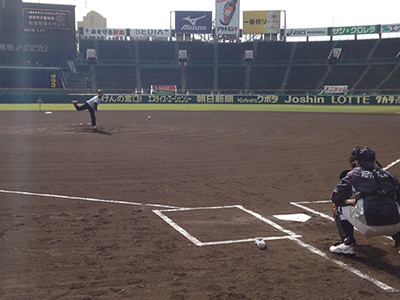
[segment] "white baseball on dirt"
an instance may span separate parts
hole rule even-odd
[[[257,237],[255,240],[255,244],[257,245],[259,249],[264,250],[267,248],[266,244],[263,238],[261,238]]]

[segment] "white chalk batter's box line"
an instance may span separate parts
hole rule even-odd
[[[161,210],[153,210],[153,212],[159,216],[168,224],[197,246],[207,246],[216,245],[238,243],[255,241],[255,237],[251,238],[232,240],[217,241],[209,242],[203,242],[196,238],[166,215],[164,212],[181,212],[185,211],[206,210],[226,209],[230,209],[235,208],[240,210],[251,215],[257,219],[268,224],[278,230],[286,234],[285,236],[281,236],[263,237],[264,240],[274,240],[289,239],[298,238],[302,235],[298,235],[291,231],[284,228],[272,221],[252,211],[247,209],[240,205],[234,205],[232,206],[224,206],[208,207],[186,208],[167,209]]]
[[[148,206],[161,207],[165,209],[161,210],[154,210],[154,212],[165,220],[169,225],[175,224],[173,227],[187,237],[192,237],[188,232],[179,226],[164,214],[162,212],[208,209],[237,208],[242,210],[288,234],[287,236],[275,237],[265,237],[264,240],[288,239],[293,241],[302,247],[323,258],[334,263],[348,271],[374,284],[385,291],[391,292],[400,293],[400,290],[391,287],[384,283],[369,276],[339,260],[330,258],[327,254],[312,246],[305,243],[297,238],[301,236],[294,233],[265,218],[258,214],[246,209],[242,206],[238,205],[230,206],[208,207],[192,208],[179,208],[170,206],[154,204],[147,204],[131,202],[100,199],[80,197],[75,197],[59,195],[33,193],[29,192],[14,191],[4,190],[0,190],[0,193],[11,194],[16,194],[30,196],[34,196],[56,198],[94,202],[108,203],[113,204]],[[254,238],[248,239],[229,241],[224,241],[207,243],[203,243],[193,237],[192,242],[201,246],[234,243],[254,241]],[[330,220],[334,219],[326,215],[310,209],[302,204],[322,203],[326,203],[331,201],[316,201],[314,202],[291,202],[291,204],[312,212]]]
[[[270,225],[279,230],[287,234],[286,236],[272,237],[264,237],[264,240],[270,240],[287,239],[295,242],[300,246],[321,257],[337,265],[351,273],[375,285],[381,289],[393,293],[400,293],[400,290],[392,287],[381,281],[380,281],[337,259],[333,259],[328,255],[322,251],[300,240],[302,236],[284,228],[259,214],[247,209],[240,205],[235,205],[231,206],[202,207],[194,208],[182,208],[158,210],[153,210],[153,212],[162,218],[166,222],[176,230],[192,242],[197,246],[205,246],[226,244],[246,242],[254,241],[255,238],[226,241],[202,242],[197,239],[171,219],[164,214],[164,212],[175,212],[201,210],[224,209],[236,208],[241,210]],[[331,201],[326,201],[321,201],[307,202],[291,202],[291,204],[316,214],[329,220],[333,220],[333,218],[314,210],[310,209],[302,204],[327,203]]]

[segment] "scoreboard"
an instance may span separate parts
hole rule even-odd
[[[25,3],[20,0],[0,0],[0,35],[7,36],[38,34],[44,36],[48,35],[67,36],[75,37],[75,6],[69,5],[42,4],[38,3]]]
[[[74,29],[74,24],[70,22],[72,21],[71,10],[62,9],[42,8],[22,7],[23,29],[24,33],[56,33],[69,32]]]
[[[36,66],[51,67],[58,65],[63,61],[72,59],[76,57],[75,10],[75,6],[71,5],[42,4],[38,3],[26,3],[21,0],[0,0],[0,64],[28,67]]]

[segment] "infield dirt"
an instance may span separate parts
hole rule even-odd
[[[400,258],[389,239],[379,237],[369,240],[357,234],[358,254],[354,259],[329,253],[328,247],[339,239],[334,222],[293,206],[290,202],[328,200],[342,170],[348,168],[347,158],[354,146],[367,145],[376,151],[378,159],[384,166],[400,158],[399,115],[256,112],[204,112],[152,111],[150,121],[148,111],[100,111],[98,115],[99,133],[90,132],[88,112],[56,111],[49,115],[39,111],[0,112],[0,250],[0,299],[398,299],[400,293],[388,291],[368,280],[360,277],[333,262],[340,261],[370,278],[400,290]],[[289,239],[267,240],[267,250],[261,251],[253,241],[203,246],[197,246],[156,214],[153,210],[164,210],[173,207],[200,208],[239,205],[301,236],[299,240],[323,252],[328,259],[319,256]],[[237,208],[221,208],[163,212],[168,218],[202,242],[211,242],[286,235],[258,219]],[[294,222],[276,219],[275,214],[307,213],[312,218],[306,222]],[[310,208],[331,216],[331,203],[314,203]],[[400,179],[400,163],[388,169]]]

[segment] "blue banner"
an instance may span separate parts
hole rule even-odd
[[[212,11],[175,11],[175,34],[205,34],[212,33]]]

